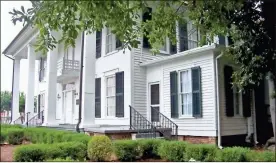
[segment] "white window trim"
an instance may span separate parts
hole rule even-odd
[[[187,117],[187,119],[192,118],[194,118],[192,114],[190,115],[182,115],[181,99],[181,94],[182,96],[181,89],[181,84],[180,86],[181,82],[181,74],[180,76],[181,72],[188,71],[192,72],[191,71],[191,68],[186,68],[188,69],[184,69],[178,70],[178,100],[179,98],[178,102],[178,106],[179,110],[178,108],[179,115],[179,119],[184,118],[186,119]],[[193,102],[192,104],[192,113],[193,111]],[[192,83],[192,76],[191,77],[191,85]],[[192,92],[192,88],[191,89],[191,94]],[[191,73],[189,74],[193,75]],[[192,85],[190,86],[192,87]]]
[[[157,82],[150,82],[149,85],[149,90],[148,88],[149,92],[149,97],[148,98],[149,104],[148,117],[150,117],[150,121],[152,117],[151,116],[151,107],[159,107],[159,112],[161,112],[161,103],[160,105],[161,101],[161,96],[160,92],[161,94],[160,90],[161,92],[160,88],[161,89],[160,85],[160,81],[155,81]],[[156,104],[152,105],[151,102],[151,86],[157,84],[159,85],[159,104]]]
[[[107,34],[107,33],[109,29],[110,28],[105,28],[105,55],[103,56],[108,56],[118,52],[119,51],[121,50],[118,48],[116,48],[116,35],[110,32],[110,33],[111,34]],[[106,38],[110,35],[111,37],[112,42],[109,44],[108,43],[108,39]],[[106,52],[108,51],[108,45],[109,45],[113,46],[112,47],[111,51],[110,52]]]
[[[116,101],[116,92],[115,92],[114,96],[107,96],[108,87],[107,86],[107,79],[110,78],[114,77],[116,81],[116,78],[115,74],[113,74],[111,75],[105,76],[105,108],[106,112],[105,116],[106,115],[105,117],[110,118],[116,118],[116,102],[115,100],[114,110],[114,114],[115,112],[114,116],[112,116],[108,115],[108,110],[107,101],[108,101],[107,99],[111,97],[114,97]],[[114,86],[116,91],[116,83],[115,81],[115,85]]]

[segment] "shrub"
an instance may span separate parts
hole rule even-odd
[[[1,129],[0,142],[0,143],[4,143],[7,139],[7,131],[2,131]]]
[[[203,162],[201,161],[213,162],[215,159],[217,150],[218,150],[216,146],[215,145],[201,144],[188,144],[185,151],[185,161],[189,161],[192,157],[194,160]]]
[[[242,162],[246,161],[247,157],[248,156],[246,156],[249,151],[249,149],[248,148],[236,147],[228,147],[224,149],[217,153],[216,161],[225,162]]]
[[[158,150],[158,153],[161,158],[166,160],[169,161],[177,162],[184,161],[184,152],[187,145],[187,143],[182,141],[165,141],[163,142],[162,142]]]
[[[70,157],[66,157],[65,159],[63,158],[47,159],[46,162],[74,162],[77,160],[74,160]]]
[[[32,144],[30,145],[25,145],[17,147],[14,152],[14,161],[19,162],[40,162],[45,160],[47,155],[45,151],[47,151],[44,149],[48,148],[44,145],[38,144]]]
[[[137,141],[129,140],[119,140],[114,142],[114,151],[117,157],[120,161],[133,161],[141,156],[141,152],[138,148],[138,143]]]
[[[142,154],[142,158],[157,158],[159,157],[158,153],[158,149],[162,142],[166,141],[162,139],[139,139],[141,140],[137,140],[139,148],[141,149]]]
[[[80,142],[64,142],[62,143],[54,144],[54,147],[59,149],[59,151],[61,151],[59,158],[65,158],[69,156],[74,160],[80,160],[82,161],[86,159],[87,155],[87,150],[86,145]]]
[[[13,128],[15,129],[8,129],[7,132],[7,140],[9,144],[18,145],[18,144],[22,144],[24,137],[24,133],[22,129],[17,129]]]
[[[6,129],[10,129],[13,128],[11,129],[17,128],[18,129],[19,128],[23,128],[22,125],[14,124],[16,125],[6,124],[1,124],[0,128],[1,126],[1,130]]]
[[[89,141],[87,150],[88,156],[89,159],[93,161],[108,161],[112,152],[112,143],[110,139],[106,136],[95,136]]]

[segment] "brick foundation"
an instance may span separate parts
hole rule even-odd
[[[88,134],[86,135],[95,136],[104,135],[108,136],[111,140],[118,140],[127,139],[131,139],[131,133],[101,133],[93,132],[89,132],[85,134]]]
[[[216,144],[216,137],[200,136],[185,136],[179,135],[178,138],[178,140],[182,141],[186,141],[194,144]]]

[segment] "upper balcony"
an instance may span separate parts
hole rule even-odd
[[[67,59],[63,57],[62,60],[58,61],[57,68],[57,82],[60,83],[65,83],[69,82],[74,79],[77,79],[79,76],[80,66],[79,61],[75,60],[73,60]]]

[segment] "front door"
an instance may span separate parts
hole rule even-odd
[[[65,102],[64,109],[65,123],[70,124],[74,123],[73,122],[73,91],[66,91],[65,94]]]
[[[150,84],[150,106],[151,116],[151,120],[153,123],[157,123],[159,122],[159,118],[160,104],[160,97],[159,93],[160,95],[159,88],[159,83],[152,83],[154,84]]]

